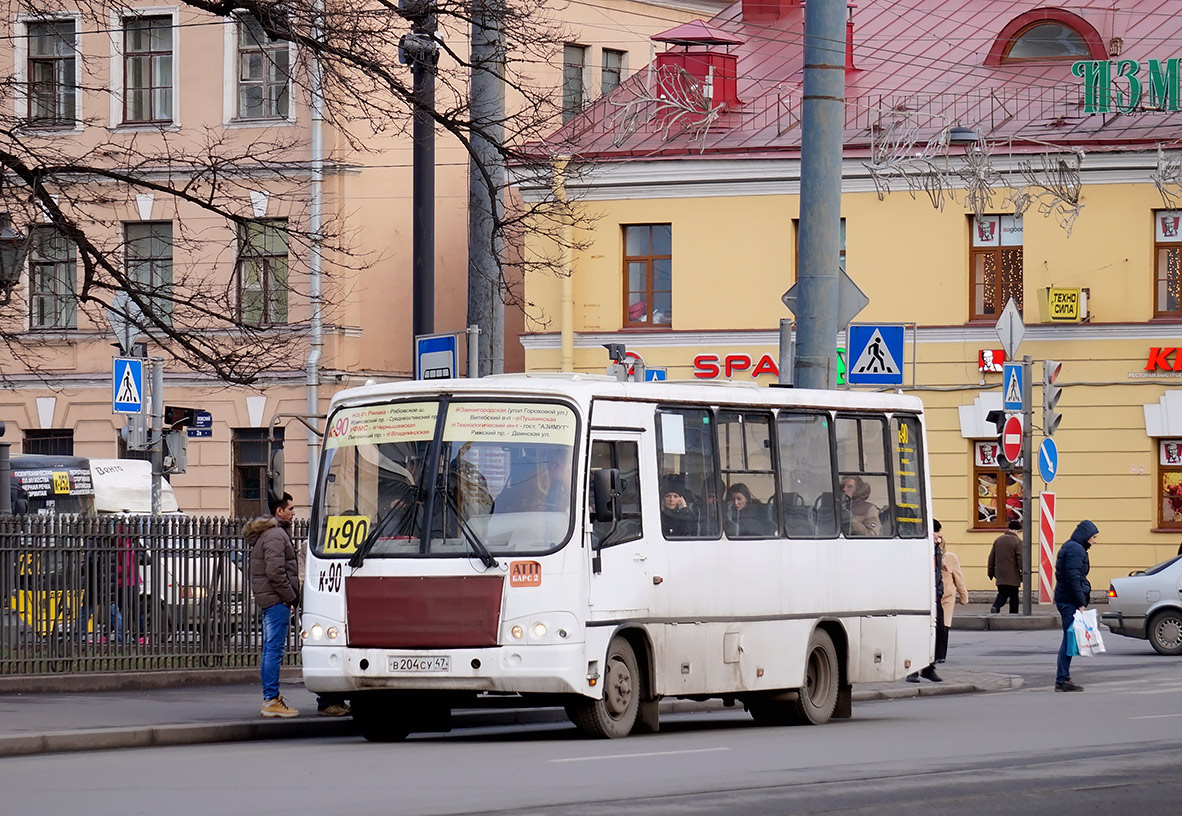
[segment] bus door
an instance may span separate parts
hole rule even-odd
[[[620,494],[616,521],[591,521],[591,552],[590,613],[592,620],[612,620],[648,618],[655,608],[654,598],[664,580],[665,550],[659,531],[646,531],[642,524],[640,475],[644,467],[654,468],[655,462],[643,460],[640,431],[597,431],[592,427],[589,465],[592,472],[604,468],[615,468],[620,474]],[[589,487],[588,506],[594,507]]]

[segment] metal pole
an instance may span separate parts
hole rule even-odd
[[[478,325],[471,325],[466,329],[467,337],[467,376],[470,378],[477,378],[480,376],[479,367],[479,340],[481,331]]]
[[[0,515],[10,515],[13,510],[11,500],[11,487],[10,442],[0,442]],[[0,436],[4,433],[4,423],[0,421]]]
[[[311,172],[309,221],[310,241],[309,274],[310,326],[310,352],[306,362],[306,393],[308,414],[319,414],[319,368],[323,351],[323,302],[322,298],[324,145],[323,130],[324,101],[322,67],[318,56],[314,52],[311,56]],[[316,483],[320,437],[315,428],[311,426],[306,432],[309,503],[312,501]],[[318,41],[322,40],[325,8],[325,0],[314,0],[313,37]]]
[[[1023,506],[1023,539],[1024,545],[1022,614],[1028,616],[1032,614],[1032,558],[1038,552],[1033,548],[1032,499],[1032,473],[1034,463],[1032,457],[1032,357],[1026,354],[1023,358],[1023,431],[1022,450],[1023,468],[1022,472]]]
[[[792,385],[794,381],[795,343],[793,332],[795,324],[791,319],[781,317],[779,327],[779,370],[778,383],[784,385]]]
[[[163,470],[163,418],[164,406],[163,383],[163,357],[151,357],[151,404],[152,410],[151,455],[152,469],[151,512],[152,516],[159,516],[161,512],[161,498]]]
[[[438,52],[425,47],[417,55],[412,64],[415,105],[413,120],[413,238],[412,242],[413,252],[413,337],[434,333],[434,252],[435,162],[434,121],[430,112],[434,108],[436,67],[431,54],[437,59]],[[436,26],[433,6],[429,8],[424,19],[415,21],[414,32],[422,37],[433,38]]]
[[[836,387],[835,339],[838,329],[838,284],[842,171],[841,167],[844,120],[845,39],[847,0],[812,0],[805,7],[804,78],[802,120],[800,222],[797,326],[795,372],[796,383],[803,388],[832,389]]]

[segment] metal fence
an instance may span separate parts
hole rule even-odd
[[[173,516],[0,516],[0,676],[82,672],[224,669],[258,666],[262,640],[261,614],[250,595],[248,553],[241,535],[244,519]],[[307,522],[296,521],[291,534],[298,553],[307,542]],[[293,624],[286,662],[298,662],[298,631]]]

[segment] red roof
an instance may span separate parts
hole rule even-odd
[[[724,33],[700,20],[695,20],[654,35],[650,39],[655,41],[689,45],[698,44],[708,45],[713,44],[741,44],[745,41]]]
[[[1068,9],[1051,9],[1037,0],[860,0],[853,14],[854,70],[846,71],[845,155],[869,155],[871,132],[892,125],[914,128],[920,145],[953,123],[970,127],[994,143],[1006,142],[1016,151],[1036,149],[1045,142],[1090,150],[1141,149],[1182,140],[1182,113],[1083,114],[1083,80],[1071,74],[1072,61],[999,62],[998,38],[1032,20],[1061,18],[1076,21],[1095,59],[1130,59],[1140,61],[1143,85],[1149,90],[1147,60],[1172,58],[1182,38],[1182,19],[1177,0],[1073,0]],[[546,148],[583,157],[645,158],[666,155],[744,156],[798,154],[800,144],[804,9],[788,3],[781,19],[744,22],[741,2],[735,2],[701,28],[740,41],[727,47],[738,59],[738,106],[720,111],[707,128],[686,117],[660,116],[656,92],[644,90],[657,72],[641,69],[608,97],[599,100],[548,139]],[[1120,57],[1109,57],[1103,51],[1120,40]],[[698,25],[692,22],[664,34]]]

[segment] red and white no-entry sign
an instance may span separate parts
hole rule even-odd
[[[1002,438],[1003,452],[1007,460],[1015,463],[1021,454],[1022,446],[1022,424],[1018,415],[1008,417],[1004,426]]]

